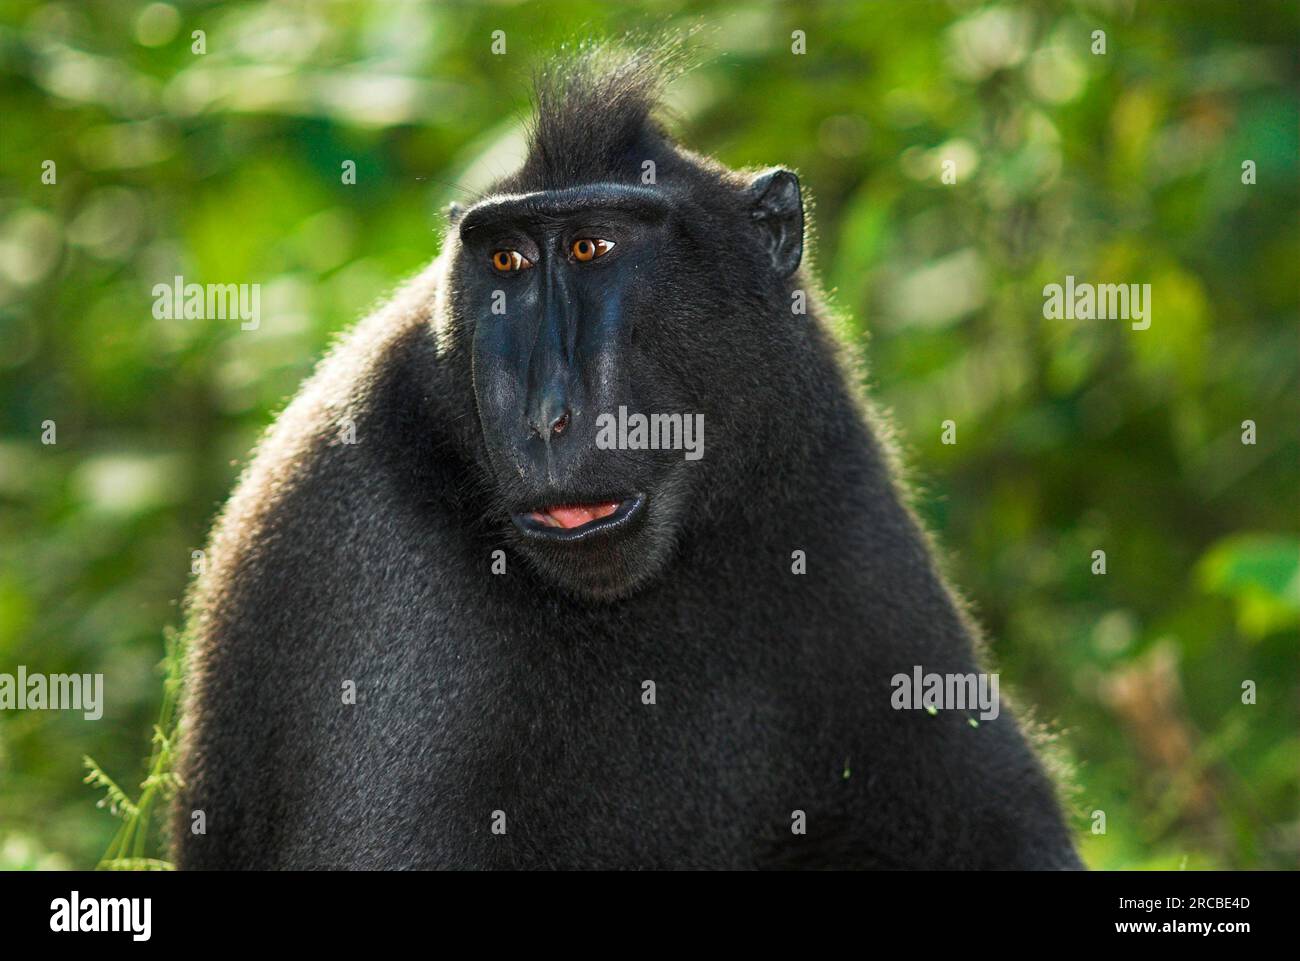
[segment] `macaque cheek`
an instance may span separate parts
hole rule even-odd
[[[487,448],[498,468],[507,467],[513,472],[520,466],[512,461],[510,452],[517,448],[523,428],[523,402],[522,385],[498,356],[490,355],[484,357],[476,351],[473,370],[475,398]],[[503,456],[509,463],[502,463]]]

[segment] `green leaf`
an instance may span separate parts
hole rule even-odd
[[[1300,540],[1289,536],[1261,534],[1239,534],[1220,540],[1202,558],[1198,565],[1198,579],[1204,590],[1231,598],[1236,604],[1239,629],[1249,636],[1259,637],[1300,624]]]

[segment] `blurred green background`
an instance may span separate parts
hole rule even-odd
[[[81,778],[88,753],[134,794],[162,691],[157,665],[205,532],[254,441],[333,336],[438,252],[442,207],[505,171],[517,153],[533,64],[565,41],[692,28],[704,63],[672,87],[669,101],[686,142],[734,166],[784,163],[797,169],[814,204],[815,268],[851,339],[869,339],[870,385],[897,422],[922,513],[950,554],[949,569],[988,630],[993,657],[1074,766],[1071,808],[1083,856],[1094,868],[1296,867],[1300,854],[1300,620],[1297,140],[1297,5],[1290,3],[609,3],[0,3],[0,671],[104,672],[108,703],[100,722],[71,713],[0,711],[0,867],[92,867],[118,825]],[[1124,321],[1044,320],[1042,288],[1069,275],[1099,283],[1151,283],[1152,328],[1133,332]],[[180,273],[187,281],[262,284],[262,328],[242,333],[237,320],[155,320],[151,287]],[[958,444],[940,444],[940,422],[957,421]],[[44,420],[57,422],[57,445],[41,445]],[[356,161],[356,185],[341,184],[342,161]],[[57,184],[41,183],[42,161],[56,161]],[[1092,574],[1092,551],[1106,550],[1107,573]],[[806,32],[807,54],[791,53],[792,31]],[[1257,444],[1241,443],[1243,420],[1256,422]],[[506,31],[506,54],[492,54],[492,31]],[[1242,161],[1255,161],[1257,184],[1242,184]],[[1245,680],[1258,684],[1257,704],[1241,703]],[[940,181],[945,159],[956,163],[957,184]],[[1093,30],[1105,30],[1106,53],[1093,54]],[[192,52],[194,30],[205,31],[206,54]]]

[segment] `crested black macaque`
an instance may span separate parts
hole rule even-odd
[[[587,53],[541,73],[526,161],[475,204],[453,212],[442,251],[433,264],[335,347],[267,434],[213,532],[209,564],[189,599],[190,677],[173,837],[181,868],[1079,868],[1049,777],[1008,709],[981,721],[975,709],[899,710],[895,675],[978,673],[975,635],[902,495],[878,421],[854,387],[803,262],[805,227],[799,180],[789,170],[733,171],[676,144],[656,117],[662,75],[653,57]],[[599,431],[620,416],[668,414],[704,424],[702,456]]]

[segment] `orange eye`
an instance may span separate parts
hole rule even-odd
[[[513,250],[497,250],[492,255],[492,263],[495,269],[500,272],[511,272],[528,268],[533,265],[518,252]]]
[[[605,255],[616,244],[602,239],[582,238],[573,242],[571,249],[574,258],[580,262],[587,262]]]

